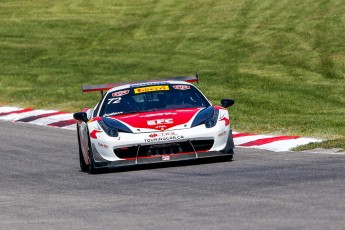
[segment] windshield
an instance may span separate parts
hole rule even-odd
[[[108,93],[103,102],[100,112],[100,116],[111,116],[119,114],[160,110],[177,109],[190,108],[207,107],[211,105],[206,98],[192,85],[174,84],[176,85],[168,84],[164,84],[162,85],[158,85],[130,88]]]

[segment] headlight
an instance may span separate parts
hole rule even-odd
[[[114,137],[118,137],[118,130],[115,128],[107,126],[103,121],[104,120],[101,120],[97,122],[99,123],[99,124],[108,136]]]
[[[194,119],[194,120],[192,123],[191,127],[194,127],[203,124],[208,128],[211,128],[215,126],[217,122],[219,114],[219,110],[215,110],[213,106],[209,106],[211,107],[205,108],[206,109],[200,111]]]
[[[118,137],[119,133],[119,132],[123,132],[132,133],[132,132],[127,126],[120,122],[115,119],[104,117],[102,119],[98,121],[99,124],[102,128],[107,134],[108,135],[112,137]]]
[[[214,112],[211,118],[205,121],[205,124],[206,128],[211,128],[215,126],[217,122],[219,114],[219,110],[214,110]]]
[[[109,136],[114,137],[118,137],[118,130],[113,128],[111,128],[106,131],[106,132]]]

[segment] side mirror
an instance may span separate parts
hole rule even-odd
[[[87,118],[87,114],[84,112],[78,112],[73,114],[73,118],[77,120],[78,121],[82,121],[86,123],[90,120]]]
[[[229,107],[233,105],[234,105],[235,101],[232,99],[222,99],[221,102],[221,106],[225,108]]]

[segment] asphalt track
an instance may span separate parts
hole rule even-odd
[[[112,171],[96,175],[89,175],[79,171],[77,153],[77,142],[73,131],[29,124],[0,121],[0,180],[0,229],[175,229],[332,229],[345,229],[345,155],[290,152],[272,152],[264,150],[244,148],[237,148],[234,160],[230,162],[218,162],[169,167],[138,169],[127,171]]]

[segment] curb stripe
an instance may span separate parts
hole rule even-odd
[[[40,118],[28,123],[42,125],[46,125],[57,122],[61,121],[70,120],[73,118],[72,114],[65,113],[63,114],[55,115],[47,117]]]
[[[53,113],[49,113],[33,116],[28,117],[21,119],[15,121],[24,122],[29,122],[42,118],[51,116],[56,115],[63,114],[67,114],[64,112],[51,112]]]
[[[274,136],[262,135],[250,135],[252,136],[247,136],[235,138],[233,138],[234,140],[235,145],[238,146],[239,146],[246,143],[258,140],[259,139],[270,138]]]
[[[47,126],[62,127],[71,125],[76,124],[76,120],[75,119],[71,119],[69,120],[65,120],[52,123],[46,125],[49,125]]]
[[[27,108],[25,109],[16,110],[8,112],[4,112],[0,113],[0,116],[3,116],[13,114],[28,112],[34,110],[30,108]]]
[[[250,136],[254,136],[258,134],[254,134],[242,133],[236,133],[232,135],[234,139],[235,138],[244,137]]]
[[[278,137],[274,137],[264,138],[252,141],[239,145],[240,146],[246,147],[262,145],[274,142],[276,141],[287,140],[296,139],[300,137],[298,136],[276,136]]]
[[[5,112],[16,111],[21,109],[14,107],[13,107],[0,107],[0,113]]]

